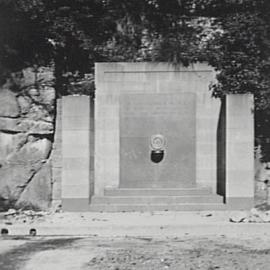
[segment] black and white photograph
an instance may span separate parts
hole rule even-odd
[[[216,270],[270,270],[270,0],[0,0],[0,270]]]

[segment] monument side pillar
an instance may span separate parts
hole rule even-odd
[[[238,209],[247,209],[253,206],[254,194],[254,123],[253,100],[253,95],[249,94],[232,94],[226,96],[226,194],[225,201],[229,208]]]
[[[96,97],[95,102],[95,143],[94,174],[94,194],[100,196],[104,195],[105,188],[118,188],[119,184],[119,166],[120,168],[119,157],[120,146],[119,137],[119,95],[120,89],[124,88],[124,80],[121,75],[122,75],[116,63],[96,63],[95,70]],[[116,77],[120,75],[120,79]],[[111,71],[117,71],[115,73]]]
[[[62,98],[62,206],[64,211],[88,211],[90,192],[90,98],[87,96],[66,96]]]

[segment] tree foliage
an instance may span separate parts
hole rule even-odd
[[[269,36],[270,28],[269,17],[270,13],[269,0],[127,0],[72,0],[0,0],[0,72],[2,76],[32,65],[53,65],[55,69],[57,90],[63,94],[67,93],[69,84],[84,77],[84,74],[93,73],[93,63],[100,61],[168,61],[176,64],[181,63],[185,65],[199,61],[207,61],[218,70],[217,83],[212,88],[213,94],[218,97],[228,93],[255,93],[257,108],[265,110],[269,108],[270,68],[269,58],[270,52],[270,45]]]
[[[38,18],[34,16],[28,16],[20,6],[17,1],[5,0],[1,0],[0,3],[0,74],[1,80],[4,80],[7,75],[11,72],[16,72],[21,70],[22,68],[36,64],[45,65],[50,61],[51,57],[50,45],[44,33],[45,30],[42,24],[40,24]]]

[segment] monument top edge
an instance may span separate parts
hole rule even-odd
[[[95,65],[96,72],[102,73],[109,72],[107,73],[122,72],[128,72],[126,73],[133,72],[213,72],[215,69],[206,62],[193,63],[186,67],[180,64],[179,65],[175,65],[171,63],[165,62],[96,62]]]

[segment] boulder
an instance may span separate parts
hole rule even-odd
[[[47,158],[51,149],[51,141],[45,138],[41,139],[38,139],[33,136],[29,136],[27,143],[22,146],[19,150],[10,154],[7,158],[7,163],[10,164],[14,165],[19,164],[30,165],[41,162]]]
[[[254,216],[258,216],[259,217],[261,212],[260,211],[260,210],[254,207],[254,209],[253,207],[250,211],[250,214]]]
[[[270,222],[270,211],[262,210],[256,208],[252,208],[250,211],[249,220],[249,222],[261,223],[262,222]]]
[[[42,102],[43,103],[47,105],[53,106],[55,102],[56,95],[55,90],[53,87],[47,86],[43,86],[40,90],[40,94]]]
[[[37,121],[25,118],[25,119],[2,118],[0,118],[0,119],[0,131],[17,133],[21,132],[37,134],[52,134],[54,131],[54,127],[52,122],[41,121]]]
[[[39,121],[53,122],[54,121],[54,117],[53,110],[54,112],[54,107],[50,105],[42,103],[43,104],[36,105],[38,104],[32,104],[28,112],[24,117],[32,120]]]
[[[22,115],[23,114],[29,113],[28,112],[30,109],[31,105],[31,101],[29,97],[23,96],[19,96],[17,99]]]
[[[20,112],[16,97],[15,96],[12,92],[7,89],[0,89],[0,97],[1,95],[0,102],[0,117],[18,117],[20,114]]]
[[[34,70],[33,68],[27,68],[23,70],[23,80],[21,81],[21,85],[24,87],[29,87],[35,85],[37,82],[37,80],[39,84],[52,84],[54,79],[54,75],[53,70],[52,68],[43,67],[39,67],[38,70]]]
[[[27,184],[29,180],[39,168],[43,164],[39,163],[41,164],[36,164],[32,166],[30,165],[26,166],[22,164],[10,165],[12,164],[5,164],[0,170],[0,196],[1,200],[7,201],[4,203],[10,207],[7,208],[13,207],[13,203],[18,199],[21,193]]]
[[[54,132],[54,128],[53,123],[49,122],[41,121],[37,121],[29,119],[24,119],[16,125],[16,131],[32,133],[33,134],[51,134]]]
[[[17,214],[17,211],[14,209],[9,209],[5,214],[5,216],[13,216]]]
[[[229,222],[239,223],[246,222],[248,219],[248,214],[245,212],[241,212],[243,211],[235,213],[233,216],[231,216],[229,220],[231,221]]]
[[[27,141],[27,134],[23,133],[11,134],[13,133],[0,133],[0,163],[2,163],[2,161],[5,161],[7,156],[8,156],[14,152],[18,151]]]
[[[262,213],[261,212],[260,217],[263,222],[270,222],[270,215],[269,215],[266,213]]]
[[[25,144],[20,148],[16,151],[9,154],[6,160],[1,164],[0,173],[0,199],[2,203],[7,207],[12,207],[14,203],[18,200],[21,194],[33,177],[40,169],[48,157],[51,147],[51,143],[47,138],[42,139],[38,139],[30,136],[26,144]]]
[[[20,208],[25,209],[27,208],[32,209],[46,210],[50,207],[52,190],[51,175],[51,167],[50,162],[46,162],[41,168],[34,176],[26,187],[21,194],[19,198],[16,203],[16,208]]]
[[[18,126],[20,122],[20,120],[18,119],[12,118],[8,118],[0,117],[0,131],[9,132],[20,132],[19,128],[18,127]]]

